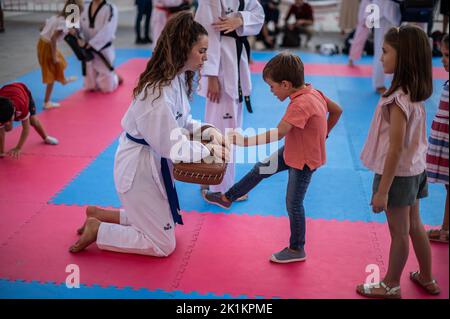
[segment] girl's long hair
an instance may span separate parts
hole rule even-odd
[[[385,36],[384,41],[396,50],[397,54],[397,61],[393,80],[391,86],[383,96],[387,97],[400,88],[407,94],[409,94],[411,102],[418,102],[426,100],[431,96],[433,91],[432,74],[432,53],[428,37],[423,30],[415,26],[410,25],[406,25],[399,28],[391,28]]]
[[[161,96],[162,87],[168,85],[183,68],[194,45],[198,40],[200,36],[209,34],[202,25],[195,21],[191,12],[185,11],[173,15],[167,22],[158,40],[152,56],[149,61],[144,72],[140,75],[138,83],[133,92],[133,97],[137,98],[142,91],[145,91],[143,99],[147,98],[148,89],[152,88],[152,94],[154,94],[156,89],[158,90],[158,95],[155,100]],[[185,71],[185,78],[188,96],[191,97],[193,90],[193,81],[195,72],[191,71]]]

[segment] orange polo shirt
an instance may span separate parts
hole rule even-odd
[[[291,101],[282,120],[294,126],[285,137],[285,141],[284,160],[288,166],[298,169],[303,169],[305,164],[312,170],[316,169],[326,163],[326,153],[325,144],[327,133],[327,103],[329,99],[319,91],[314,89],[309,83],[305,87],[297,91],[290,96]]]

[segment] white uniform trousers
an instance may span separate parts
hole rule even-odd
[[[220,103],[213,103],[207,98],[205,114],[205,122],[211,124],[221,131],[223,135],[226,133],[226,129],[234,129],[242,127],[242,115],[243,117],[242,105],[238,99],[231,98],[228,94],[222,92],[220,99]],[[234,161],[228,163],[226,173],[221,184],[217,185],[211,185],[210,190],[214,192],[226,192],[235,183],[235,166]],[[221,85],[222,89],[223,85]]]
[[[117,74],[113,71],[110,71],[100,57],[94,53],[94,59],[86,64],[86,75],[84,79],[84,88],[87,90],[99,90],[102,92],[107,93],[115,91],[117,88],[119,83]],[[115,52],[113,46],[101,51],[107,60],[108,60],[112,65],[115,57]]]
[[[144,255],[163,257],[170,255],[174,250],[176,245],[174,224],[168,200],[164,198],[152,175],[151,160],[151,154],[144,149],[141,153],[137,170],[131,188],[126,192],[119,195],[123,209],[120,214],[120,225],[102,222],[99,229],[97,239],[97,245],[101,249],[125,253],[132,253]]]
[[[380,24],[380,28],[374,28],[374,55],[372,76],[372,80],[373,88],[376,89],[385,86],[385,79],[384,70],[382,64],[380,60],[382,55],[382,48],[385,34],[389,31],[389,29],[393,27],[398,27],[393,24],[387,19],[381,17]]]

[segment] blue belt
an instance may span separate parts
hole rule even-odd
[[[173,183],[169,168],[168,161],[167,159],[162,157],[161,160],[161,171],[163,178],[163,180],[167,195],[171,212],[173,217],[174,223],[179,223],[177,224],[183,225],[182,216],[181,218],[179,202],[175,186]],[[135,138],[126,132],[126,137],[132,141],[139,144],[144,145],[150,145],[143,139],[139,139]]]

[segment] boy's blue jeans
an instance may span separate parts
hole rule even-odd
[[[234,201],[246,194],[264,179],[283,171],[288,170],[289,174],[286,197],[286,207],[289,215],[291,235],[290,238],[290,248],[296,250],[303,249],[305,242],[305,234],[306,228],[305,213],[303,202],[306,192],[311,180],[312,175],[315,170],[310,170],[306,164],[302,170],[289,167],[285,162],[283,156],[284,150],[284,146],[274,153],[267,159],[262,162],[257,163],[250,172],[246,174],[243,178],[229,189],[224,195],[231,201]],[[269,165],[275,166],[269,170]]]

